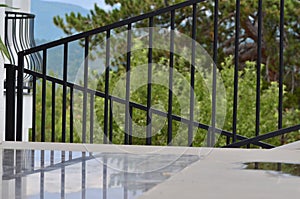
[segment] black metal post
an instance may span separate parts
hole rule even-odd
[[[234,79],[234,93],[233,112],[233,123],[232,127],[233,131],[232,143],[235,143],[237,139],[236,133],[237,129],[236,130],[237,124],[237,117],[238,99],[238,80],[239,62],[239,46],[240,28],[240,0],[236,0],[236,7],[235,32],[235,59]]]
[[[65,43],[63,53],[64,51],[63,60],[63,83],[64,81],[63,88],[63,95],[62,112],[62,142],[66,142],[66,125],[67,119],[66,121],[66,116],[67,104],[66,106],[67,100],[67,87],[66,85],[67,81],[68,63],[68,43]]]
[[[113,141],[113,102],[114,101],[110,100],[110,107],[109,122],[109,142],[112,143]]]
[[[56,117],[55,119],[55,117],[56,113],[55,115],[56,109],[56,86],[55,82],[52,82],[52,120],[51,118],[52,122],[52,129],[51,138],[51,142],[55,142],[55,125],[56,127],[55,122]]]
[[[94,94],[91,94],[90,97],[90,143],[92,144],[94,141],[94,96],[95,98]]]
[[[130,77],[131,59],[131,38],[131,30],[132,24],[128,24],[127,31],[128,29],[127,38],[127,52],[126,71],[126,95],[125,114],[125,125],[124,140],[124,144],[128,144],[129,138],[128,134],[129,130],[129,120],[131,119],[129,115],[129,109],[130,91]]]
[[[5,66],[6,70],[6,113],[5,140],[8,141],[15,141],[15,90],[15,70],[13,65],[6,64]]]
[[[191,62],[190,81],[190,113],[188,131],[188,146],[192,147],[193,145],[193,131],[194,125],[193,127],[194,117],[194,108],[195,98],[194,94],[195,76],[195,67],[196,49],[196,33],[197,25],[196,27],[197,17],[197,4],[193,4],[193,11],[192,34],[192,49]]]
[[[32,142],[35,142],[36,140],[36,76],[33,76],[32,89],[33,90],[32,93],[33,98],[32,103]]]
[[[41,125],[41,142],[45,142],[45,138],[46,114],[46,84],[47,78],[46,80],[47,70],[46,72],[47,68],[46,66],[47,62],[47,51],[45,48],[43,51],[43,68],[42,72],[43,76],[42,85],[42,108]]]
[[[83,100],[83,110],[82,115],[83,113],[82,119],[83,117],[82,126],[82,143],[86,143],[86,132],[87,110],[87,97],[88,79],[88,64],[89,60],[88,56],[89,52],[89,36],[85,37],[85,46],[84,59],[85,57],[84,64],[84,83]]]
[[[131,106],[129,106],[129,114],[131,119],[129,121],[129,135],[128,133],[129,139],[129,145],[132,145],[133,142],[132,137],[133,137],[132,134],[132,126],[133,112],[133,107]]]
[[[73,89],[71,86],[70,91],[70,143],[73,143],[74,139],[73,138],[74,133],[73,132]]]
[[[218,45],[218,20],[219,4],[219,0],[215,0],[214,11],[214,34],[213,53],[213,62],[214,60],[213,68],[213,79],[212,98],[212,125],[210,131],[210,141],[209,146],[212,147],[213,147],[215,143],[215,139],[216,119],[216,103],[217,81],[217,69]]]
[[[16,141],[22,141],[23,125],[23,87],[24,69],[24,56],[23,52],[19,52],[18,55],[18,65],[17,72],[18,70],[17,85],[17,124]]]
[[[152,16],[150,19],[149,17],[149,39],[148,58],[148,73],[147,92],[147,113],[146,120],[147,130],[146,141],[146,145],[151,145],[152,143],[152,113],[151,109],[152,91],[152,68],[153,46],[153,22],[154,20]]]
[[[261,80],[260,82],[261,74],[261,65],[262,47],[262,0],[258,0],[258,31],[257,50],[257,69],[256,96],[256,121],[255,136],[259,136],[260,128],[260,92]]]
[[[172,124],[172,119],[173,93],[173,76],[174,58],[174,40],[175,22],[175,10],[172,10],[171,13],[171,22],[170,26],[171,26],[170,45],[170,59],[169,66],[170,64],[169,71],[169,84],[168,109],[168,134],[167,143],[168,145],[172,145],[172,138],[173,140],[172,133],[173,129]]]
[[[283,109],[283,77],[284,69],[283,71],[284,63],[284,54],[283,56],[284,50],[284,2],[285,2],[284,0],[280,0],[280,45],[279,66],[279,93],[278,112],[278,129],[281,129],[282,127],[282,121],[283,117],[282,113]],[[284,135],[285,134],[281,135],[281,144],[284,144]]]
[[[103,140],[104,144],[107,144],[108,140],[108,126],[109,104],[108,106],[109,98],[109,81],[110,63],[110,30],[108,30],[106,36],[106,55],[105,72],[105,93],[104,110],[104,135]]]

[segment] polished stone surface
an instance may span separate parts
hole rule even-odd
[[[53,199],[58,198],[79,199],[91,199],[95,198],[110,199],[127,199],[136,198],[145,192],[167,179],[171,176],[199,159],[198,155],[182,155],[178,156],[173,154],[139,154],[96,152],[91,153],[87,152],[43,150],[15,149],[2,149],[2,199],[31,199],[46,198]]]
[[[270,171],[245,169],[245,162],[267,162],[287,164],[300,164],[300,142],[287,145],[270,150],[254,149],[234,149],[212,148],[182,147],[111,145],[51,143],[3,142],[0,146],[0,170],[3,180],[0,179],[0,199],[29,198],[80,198],[104,198],[171,199],[180,199],[184,198],[195,199],[203,198],[208,199],[223,198],[227,199],[236,198],[251,199],[256,198],[261,199],[270,198],[274,199],[291,198],[299,198],[300,192],[300,177],[275,173]]]

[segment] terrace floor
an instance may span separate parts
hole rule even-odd
[[[0,145],[2,151],[0,169],[2,176],[0,187],[2,198],[12,199],[17,198],[23,199],[48,198],[101,198],[105,199],[116,198],[137,198],[144,199],[163,198],[167,199],[200,198],[298,198],[300,193],[300,177],[274,171],[254,170],[245,169],[244,162],[272,162],[300,164],[300,142],[270,150],[252,149],[191,148],[179,147],[133,146],[105,145],[61,144],[35,143],[21,143],[5,142]]]

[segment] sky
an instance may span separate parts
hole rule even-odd
[[[94,3],[97,3],[100,7],[105,8],[110,8],[109,6],[105,5],[104,0],[44,0],[46,1],[55,2],[59,2],[72,4],[80,6],[87,9],[93,9],[94,5]]]

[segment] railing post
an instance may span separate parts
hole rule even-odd
[[[23,87],[24,69],[24,56],[23,52],[19,52],[18,55],[18,65],[17,69],[18,73],[17,80],[17,125],[16,130],[17,128],[16,137],[16,141],[22,141],[23,125]]]
[[[14,65],[9,64],[5,64],[6,72],[6,110],[5,133],[5,141],[15,141],[15,72]]]

